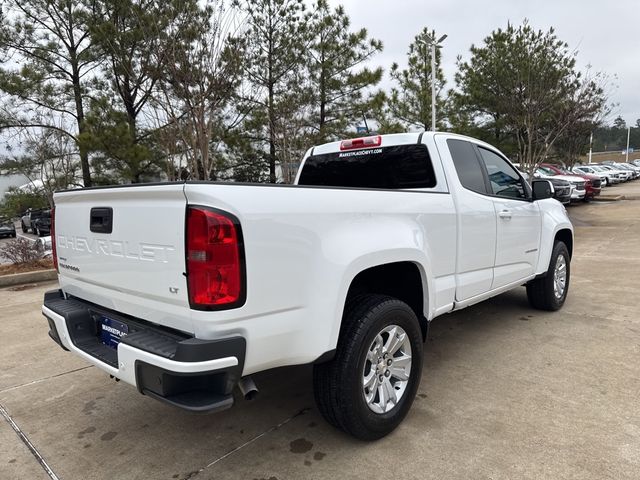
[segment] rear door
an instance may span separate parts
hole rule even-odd
[[[438,137],[439,151],[450,153],[456,172],[456,178],[460,185],[455,190],[455,200],[458,213],[457,220],[457,231],[456,300],[462,301],[490,290],[493,282],[493,273],[496,249],[496,215],[492,199],[488,194],[484,173],[473,144],[465,140],[454,138],[447,139],[444,145],[444,137]]]
[[[537,202],[530,201],[530,194],[527,183],[510,163],[496,152],[482,146],[477,146],[478,153],[486,170],[491,197],[497,219],[497,236],[494,272],[492,290],[523,279],[533,274],[539,254],[538,250],[541,232],[541,215]]]

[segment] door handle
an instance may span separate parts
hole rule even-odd
[[[508,220],[512,218],[512,214],[511,211],[507,210],[503,210],[498,213],[498,215],[499,217]]]
[[[90,231],[96,233],[105,233],[109,234],[112,233],[113,223],[113,209],[110,207],[93,207],[90,212]]]

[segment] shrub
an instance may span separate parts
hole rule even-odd
[[[17,238],[0,246],[0,256],[8,260],[14,264],[28,264],[35,263],[43,257],[43,250],[37,246],[35,242],[22,238]]]

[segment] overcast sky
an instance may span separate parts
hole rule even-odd
[[[617,87],[612,89],[611,100],[619,105],[614,109],[610,121],[619,114],[630,124],[634,125],[640,114],[640,0],[449,0],[431,1],[409,0],[329,0],[334,5],[343,4],[355,28],[366,27],[372,36],[383,41],[385,50],[374,61],[387,69],[393,61],[403,64],[410,43],[418,32],[426,26],[435,30],[438,35],[447,34],[448,38],[443,43],[443,69],[448,82],[447,87],[452,88],[456,56],[460,54],[465,59],[469,58],[469,47],[473,44],[479,45],[492,30],[506,26],[508,21],[518,26],[526,17],[534,28],[546,30],[553,26],[559,38],[568,43],[571,49],[577,49],[579,66],[583,68],[590,64],[594,71],[602,71],[617,76]],[[390,84],[387,76],[385,86]]]

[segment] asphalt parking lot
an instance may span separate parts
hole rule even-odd
[[[43,292],[56,287],[54,283],[16,290],[0,289],[0,405],[7,418],[0,418],[0,478],[5,479],[301,479],[403,478],[408,479],[574,479],[640,479],[640,281],[640,200],[589,204],[568,208],[577,228],[570,293],[564,309],[554,314],[530,309],[523,288],[433,321],[426,347],[424,371],[419,393],[408,417],[395,433],[373,444],[356,441],[325,424],[314,405],[309,367],[280,369],[255,376],[261,394],[254,401],[239,400],[232,410],[209,416],[194,416],[171,408],[146,397],[57,347],[47,336],[47,325],[39,310]],[[618,192],[640,195],[640,184],[616,187]],[[9,418],[34,447],[31,452],[10,425]],[[50,475],[37,458],[51,469]]]

